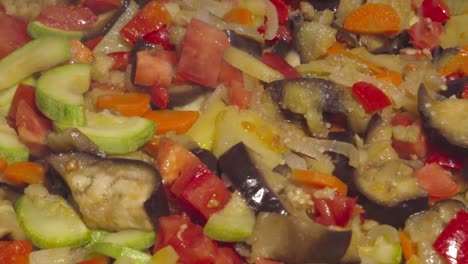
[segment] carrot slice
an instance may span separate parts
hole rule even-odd
[[[74,39],[70,41],[71,52],[72,54],[71,62],[74,63],[85,63],[90,64],[93,60],[93,54],[91,50],[87,47],[80,41],[76,39]]]
[[[323,173],[318,171],[305,170],[293,169],[291,179],[297,182],[309,185],[313,185],[321,188],[325,187],[336,188],[338,193],[345,196],[347,193],[348,186],[345,183],[335,176]]]
[[[245,8],[237,7],[236,7],[227,12],[224,16],[224,20],[227,22],[230,22],[245,25],[252,25],[253,21],[253,15],[251,11]]]
[[[398,14],[392,6],[386,4],[374,3],[366,3],[352,12],[345,18],[343,26],[345,30],[355,33],[368,34],[392,34],[400,32],[400,19]]]
[[[118,94],[105,94],[97,96],[97,102],[96,106],[99,110],[108,109],[113,110],[118,112],[124,116],[142,116],[148,112],[149,112],[151,108],[150,104],[151,96],[147,94],[139,93],[122,93]]]
[[[31,184],[43,182],[45,175],[45,170],[44,166],[38,163],[26,161],[27,162],[16,162],[8,165],[4,172],[4,178],[14,183],[20,184],[25,183]]]
[[[468,44],[464,44],[461,48],[453,58],[445,65],[438,71],[441,76],[445,76],[451,73],[458,72],[462,73],[464,75],[468,75]]]
[[[151,111],[147,113],[144,117],[154,121],[157,123],[156,130],[156,134],[163,134],[170,131],[175,131],[177,134],[184,133],[189,130],[199,117],[199,112],[195,111],[188,111],[166,110],[159,110],[157,111]]]
[[[0,173],[3,173],[5,170],[8,164],[6,159],[2,157],[0,157]]]
[[[400,242],[405,260],[408,261],[411,257],[412,256],[416,254],[415,246],[414,245],[410,238],[404,231],[400,230],[399,231],[399,236]]]

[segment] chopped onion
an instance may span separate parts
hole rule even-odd
[[[328,158],[322,153],[327,152],[333,152],[338,153],[344,155],[349,158],[349,164],[354,167],[358,167],[360,158],[359,152],[355,146],[351,144],[346,142],[342,142],[334,140],[326,140],[309,137],[301,137],[297,135],[293,135],[290,133],[286,133],[286,137],[282,138],[282,141],[292,150],[296,152],[304,154],[318,160],[324,160]]]
[[[265,4],[266,18],[265,30],[264,37],[265,39],[270,40],[274,39],[277,33],[279,25],[278,22],[278,14],[275,6],[268,0],[264,0]]]
[[[289,153],[285,155],[283,157],[286,163],[290,168],[295,169],[299,169],[306,170],[307,168],[307,164],[305,160],[296,154],[292,153]]]

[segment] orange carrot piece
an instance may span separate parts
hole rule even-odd
[[[463,73],[464,75],[468,75],[468,44],[464,44],[461,48],[453,58],[445,65],[438,71],[441,76],[445,76],[452,73],[459,72]]]
[[[251,11],[245,8],[237,7],[236,7],[227,12],[224,16],[224,20],[227,22],[230,22],[245,25],[252,25],[253,23],[253,15]]]
[[[365,34],[392,34],[400,32],[400,19],[398,14],[394,8],[388,4],[372,3],[366,3],[352,12],[345,18],[343,28],[349,32]]]
[[[323,173],[318,171],[293,169],[291,179],[294,181],[308,185],[313,185],[321,188],[325,187],[336,188],[337,192],[342,195],[346,195],[348,188],[345,183],[335,176]]]
[[[90,64],[93,60],[93,54],[91,50],[87,47],[80,41],[76,39],[74,39],[70,41],[70,43],[72,56],[71,61],[73,63],[85,63]]]
[[[2,157],[0,157],[0,173],[3,173],[5,170],[8,164],[6,159]]]
[[[157,123],[156,128],[156,134],[163,134],[170,131],[174,131],[178,134],[187,132],[191,127],[197,120],[200,114],[196,111],[188,111],[166,110],[159,110],[157,111],[151,111],[144,115],[145,118],[155,121]]]
[[[31,184],[38,183],[43,183],[45,175],[45,170],[44,166],[38,163],[26,161],[27,162],[16,162],[8,165],[4,172],[4,178],[14,183],[20,184],[25,183]]]
[[[414,245],[410,238],[403,230],[399,230],[399,236],[400,242],[405,260],[408,261],[411,257],[412,256],[416,254],[415,246]]]
[[[118,112],[124,116],[142,116],[149,112],[151,108],[150,102],[151,100],[151,96],[147,94],[141,93],[120,93],[116,94],[105,94],[97,96],[97,102],[96,107],[100,110],[106,109],[113,110]]]

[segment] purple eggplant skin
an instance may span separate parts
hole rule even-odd
[[[468,85],[468,76],[466,76],[459,79],[454,80],[446,82],[447,89],[443,91],[439,92],[439,94],[443,96],[448,98],[449,97],[454,96],[458,98],[461,98],[462,93],[464,89],[464,87]]]
[[[428,131],[432,141],[437,142],[442,145],[448,143],[447,145],[452,147],[454,152],[459,152],[465,155],[468,151],[468,120],[465,115],[468,111],[468,102],[466,99],[452,98],[447,98],[437,94],[434,99],[429,93],[423,84],[421,84],[418,90],[418,109],[423,120],[423,124]]]
[[[84,31],[84,41],[92,39],[98,37],[96,36],[101,36],[106,35],[118,19],[124,12],[130,3],[130,0],[124,0],[119,8],[100,15],[98,21],[93,26],[88,29]]]
[[[238,34],[232,30],[224,30],[225,33],[231,45],[232,46],[240,49],[248,53],[253,56],[258,58],[261,57],[262,53],[262,45],[254,39],[244,36]]]
[[[428,209],[429,207],[428,197],[422,197],[404,201],[400,203],[395,206],[386,206],[378,204],[368,199],[364,196],[359,196],[359,203],[365,211],[368,218],[375,220],[382,224],[390,225],[396,228],[402,228],[405,222],[408,217],[414,214]]]
[[[338,7],[340,3],[340,0],[308,0],[308,2],[312,4],[315,9],[315,10],[322,11],[326,9],[328,9],[334,12],[336,12]]]
[[[221,175],[218,172],[218,160],[214,154],[210,151],[206,149],[200,148],[196,148],[191,150],[192,153],[200,159],[200,161],[207,165],[209,169],[217,175]]]
[[[317,263],[338,263],[347,250],[349,246],[351,238],[351,230],[337,231],[339,230],[333,230],[314,222],[310,219],[291,215],[283,215],[275,213],[269,213],[261,212],[256,219],[256,224],[252,236],[249,240],[252,248],[252,253],[251,257],[254,259],[258,257],[280,261],[290,264]]]
[[[272,53],[283,58],[288,54],[288,52],[292,50],[291,45],[282,39],[280,39],[274,43],[271,48],[271,53]]]
[[[106,158],[83,152],[70,152],[49,155],[46,160],[51,167],[61,176],[69,188],[71,195],[75,201],[82,215],[85,222],[89,227],[115,231],[134,228],[138,229],[151,230],[155,228],[158,218],[169,214],[168,203],[160,174],[154,167],[142,161],[119,158]]]
[[[248,205],[256,215],[260,212],[275,212],[281,214],[289,214],[277,195],[274,192],[268,185],[260,170],[259,170],[250,156],[249,151],[245,145],[241,142],[232,147],[219,157],[219,167],[222,173],[226,174],[233,185],[241,194],[246,201]]]

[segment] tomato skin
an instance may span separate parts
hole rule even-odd
[[[135,44],[138,38],[146,35],[151,32],[155,31],[170,23],[170,15],[165,6],[157,1],[151,1],[139,11],[136,16],[131,19],[129,23],[122,28],[120,32],[121,36],[131,44]]]
[[[110,57],[113,59],[114,63],[112,66],[112,70],[125,70],[127,67],[130,61],[130,52],[114,52],[106,55]]]
[[[439,253],[446,259],[448,263],[453,264],[464,263],[468,263],[468,212],[462,210],[451,220],[436,240],[433,245],[434,249]]]
[[[27,33],[26,29],[27,27],[27,22],[24,21],[6,14],[0,10],[0,59],[1,59],[25,44],[31,39]]]
[[[166,26],[163,26],[159,29],[151,32],[143,36],[143,39],[149,42],[157,45],[161,45],[165,50],[172,50],[175,48],[174,47],[170,42],[169,36],[169,32]]]
[[[453,155],[453,153],[449,153],[448,151],[442,150],[432,150],[428,156],[426,160],[426,164],[435,163],[433,162],[437,163],[446,169],[457,171],[461,170],[463,167],[463,161],[461,157]]]
[[[426,19],[422,19],[417,23],[412,26],[408,29],[408,33],[410,37],[410,43],[412,43],[414,47],[421,49],[427,49],[432,50],[438,46],[440,42],[440,35],[443,33],[444,29],[441,23],[437,22],[433,22]]]
[[[430,196],[436,198],[446,198],[450,197],[458,192],[460,187],[459,186],[448,172],[444,170],[442,166],[437,163],[430,163],[416,170],[413,174],[416,178],[420,186],[429,193]]]
[[[343,227],[347,224],[353,213],[357,200],[357,198],[353,198],[339,194],[335,194],[334,199],[314,199],[315,206],[316,210],[316,214],[314,220],[319,223],[326,226],[334,225]]]
[[[228,48],[230,44],[225,33],[206,23],[197,19],[192,19],[189,25],[182,45],[182,49],[177,69],[178,73],[184,78],[204,86],[212,88],[216,87],[224,50]]]
[[[443,23],[450,19],[450,11],[446,3],[442,0],[423,0],[421,7],[421,9],[423,17],[428,18],[435,22]]]
[[[90,27],[97,21],[97,17],[88,7],[72,6],[48,6],[42,10],[37,19],[39,21],[45,25],[59,29],[66,30],[75,31],[79,31],[84,30]]]
[[[89,8],[96,14],[101,14],[111,10],[119,8],[121,4],[120,0],[84,0],[83,5]]]
[[[185,188],[182,196],[188,203],[200,212],[207,219],[214,213],[220,210],[226,205],[230,198],[231,194],[224,184],[220,178],[213,173],[206,173],[194,178]]]
[[[378,88],[373,85],[372,84],[360,81],[352,85],[352,93],[361,104],[366,112],[369,113],[375,112],[384,108],[391,105],[392,103],[385,93]]]
[[[29,85],[23,84],[19,84],[14,96],[9,110],[8,117],[9,124],[14,128],[16,128],[16,118],[18,107],[20,101],[25,101],[28,105],[32,107],[34,111],[39,111],[35,103],[35,91],[34,87]]]
[[[300,75],[298,71],[284,60],[284,59],[272,53],[268,52],[265,52],[260,59],[262,62],[274,69],[280,72],[284,75],[285,78],[293,78],[300,77]]]
[[[32,246],[31,242],[24,240],[18,240],[16,241],[0,241],[0,263],[17,264],[29,264],[29,255],[32,250]]]
[[[159,229],[156,243],[153,249],[154,252],[164,247],[169,245],[173,247],[180,257],[177,263],[214,263],[217,253],[217,244],[203,234],[203,229],[202,227],[191,222],[190,218],[185,214],[180,215],[172,215],[159,218]]]
[[[147,51],[141,51],[137,52],[135,78],[134,82],[138,85],[148,86],[152,86],[156,84],[161,86],[166,87],[171,84],[175,66],[176,56],[175,52],[173,51],[158,50],[153,54]]]

